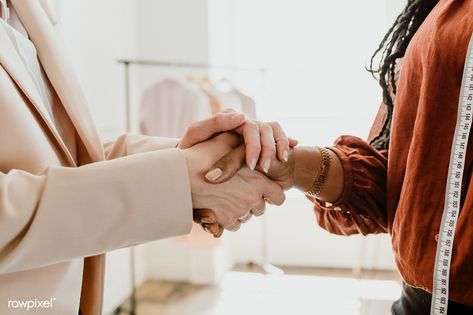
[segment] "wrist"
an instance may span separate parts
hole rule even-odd
[[[294,187],[304,192],[308,191],[313,184],[317,177],[320,167],[321,159],[319,151],[314,147],[296,147],[293,153],[294,161]]]
[[[195,202],[196,184],[196,180],[198,176],[196,176],[199,172],[197,164],[198,160],[194,150],[190,149],[181,149],[186,160],[188,174],[191,191],[192,200],[194,208],[195,208]]]

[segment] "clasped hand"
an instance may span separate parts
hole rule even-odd
[[[224,229],[235,231],[239,229],[241,223],[248,221],[252,215],[258,216],[264,213],[266,203],[281,205],[285,199],[283,188],[286,180],[282,170],[290,168],[288,161],[290,148],[296,145],[298,141],[288,138],[277,123],[264,123],[256,121],[248,121],[245,116],[229,109],[207,120],[195,123],[189,127],[179,146],[184,151],[187,161],[194,212],[194,221],[202,225],[205,230],[217,237],[221,236]],[[218,167],[221,163],[226,164],[225,168]],[[268,172],[276,182],[268,178]]]

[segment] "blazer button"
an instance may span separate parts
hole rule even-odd
[[[438,242],[439,234],[436,234],[435,237],[434,237],[436,242]]]

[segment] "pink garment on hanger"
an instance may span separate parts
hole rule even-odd
[[[257,118],[256,109],[256,105],[254,99],[236,89],[233,89],[233,93],[238,96],[241,103],[241,108],[242,112],[246,114],[248,118],[252,119],[256,119]]]
[[[140,132],[147,135],[176,138],[181,138],[187,128],[192,122],[208,118],[212,115],[212,110],[209,98],[199,87],[192,84],[188,84],[171,78],[167,78],[147,89],[144,93],[140,109],[139,121],[140,123]],[[188,235],[177,237],[176,241],[180,244],[194,249],[205,250],[211,249],[218,245],[219,240],[214,238],[208,233],[203,231],[200,226],[194,223],[190,234]]]
[[[140,132],[147,135],[178,138],[182,137],[186,129],[192,122],[204,119],[210,117],[212,114],[210,102],[208,96],[196,86],[184,83],[174,79],[169,78],[163,80],[149,88],[144,93],[143,98],[141,103],[139,119],[140,125]]]

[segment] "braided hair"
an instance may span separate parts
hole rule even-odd
[[[427,16],[438,2],[440,0],[408,0],[407,4],[403,10],[398,16],[395,21],[382,40],[371,58],[370,64],[367,70],[378,80],[383,92],[383,101],[386,106],[386,113],[381,131],[371,142],[370,144],[379,150],[385,149],[389,149],[390,132],[394,103],[393,97],[396,93],[397,74],[396,61],[404,56],[409,43],[413,36]],[[374,67],[375,60],[380,54],[380,60],[376,67]]]

